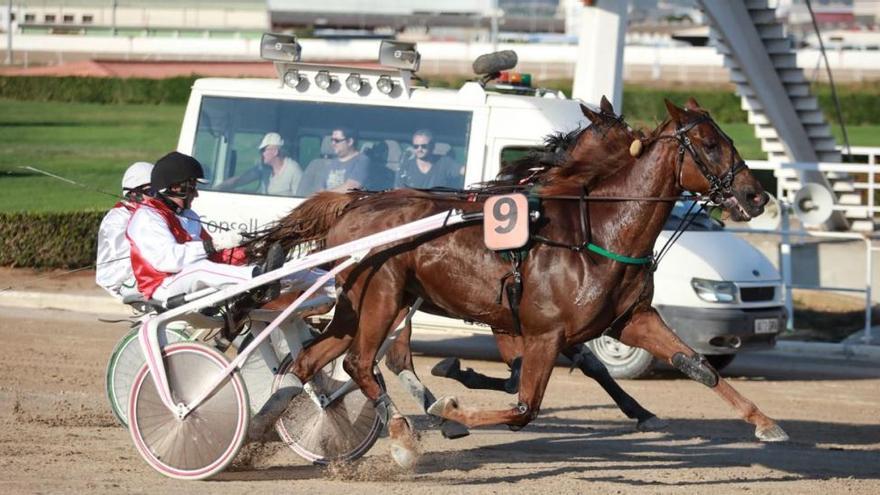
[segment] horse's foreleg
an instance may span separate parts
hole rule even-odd
[[[690,378],[709,387],[734,408],[743,419],[756,427],[755,436],[764,441],[785,441],[789,437],[772,419],[767,416],[753,403],[747,399],[730,386],[704,358],[681,341],[654,310],[650,310],[635,314],[621,333],[620,340],[625,344],[642,348],[673,366]]]
[[[629,418],[637,419],[637,429],[641,431],[650,431],[666,427],[666,422],[658,418],[654,414],[643,407],[632,397],[623,390],[610,374],[604,364],[583,343],[562,350],[562,354],[574,363],[584,374],[597,382],[614,401],[622,412]]]
[[[428,407],[436,401],[435,397],[416,375],[412,361],[411,347],[412,325],[410,319],[404,320],[409,312],[409,308],[404,308],[398,314],[391,328],[397,328],[403,320],[404,328],[389,349],[385,359],[386,366],[396,375],[404,387],[427,414]],[[467,428],[460,424],[443,418],[435,417],[439,422],[442,435],[446,438],[451,439],[461,438],[469,434]]]
[[[556,358],[561,348],[561,342],[558,335],[551,333],[535,337],[524,338],[524,352],[522,364],[522,376],[519,393],[519,402],[514,408],[505,410],[481,410],[465,408],[453,397],[443,397],[428,410],[433,413],[462,423],[469,427],[487,426],[506,423],[512,430],[519,430],[536,417]]]

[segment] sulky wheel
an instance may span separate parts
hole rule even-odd
[[[322,406],[323,400],[350,380],[341,366],[341,357],[319,371],[311,381],[306,384],[302,393],[295,397],[276,425],[276,430],[283,441],[299,455],[313,463],[324,464],[334,461],[352,461],[364,455],[374,444],[382,429],[382,423],[373,403],[365,397],[357,387],[329,404]],[[282,363],[281,372],[274,381],[273,390],[277,390],[282,383],[285,375],[293,365],[293,361],[288,358]]]
[[[137,449],[150,466],[166,476],[181,479],[204,479],[224,470],[237,454],[246,437],[249,420],[249,410],[247,392],[243,382],[237,372],[232,374],[214,393],[185,418],[180,420],[162,403],[146,363],[135,377],[129,402],[129,429]],[[174,401],[182,402],[192,400],[230,362],[218,352],[202,344],[187,342],[170,345],[163,350],[167,375]]]
[[[128,401],[132,383],[135,376],[145,363],[145,359],[138,340],[138,328],[134,328],[123,337],[114,348],[107,366],[105,380],[105,389],[113,414],[124,427],[128,425]],[[175,328],[166,328],[163,345],[189,340],[189,336],[184,330]]]

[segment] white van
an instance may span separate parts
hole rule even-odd
[[[330,135],[334,129],[347,128],[356,138],[356,145],[371,161],[367,189],[394,188],[396,171],[412,152],[411,141],[414,131],[428,129],[433,136],[433,153],[457,165],[450,186],[459,187],[495,178],[503,161],[542,146],[544,137],[555,131],[570,130],[587,124],[577,102],[557,92],[500,84],[490,89],[477,82],[468,82],[458,89],[431,89],[414,83],[418,56],[413,47],[396,45],[382,53],[407,54],[416,62],[409,70],[384,66],[350,67],[298,63],[292,55],[286,62],[276,62],[280,80],[207,78],[195,81],[182,125],[177,151],[195,156],[205,167],[208,184],[201,188],[194,209],[220,226],[253,231],[276,220],[324,185],[320,174],[332,156]],[[738,350],[773,346],[784,317],[780,276],[756,249],[704,218],[705,228],[684,234],[657,271],[655,305],[690,345],[723,366]],[[301,174],[296,190],[281,196],[267,194],[259,179],[233,190],[223,184],[262,164],[258,147],[267,133],[278,133],[283,140],[285,153],[298,164]],[[591,344],[616,376],[638,376],[651,368],[650,356],[606,338]],[[416,330],[469,334],[486,330],[462,322],[420,314],[415,320]]]

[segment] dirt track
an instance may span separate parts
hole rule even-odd
[[[475,431],[467,438],[448,442],[432,429],[423,433],[421,461],[414,473],[401,472],[389,463],[387,439],[380,439],[368,456],[353,466],[329,470],[306,464],[278,442],[242,452],[234,469],[209,482],[181,482],[161,477],[144,463],[134,449],[127,431],[116,424],[103,393],[104,366],[115,341],[124,333],[124,326],[100,323],[91,315],[53,311],[34,312],[0,307],[0,374],[0,489],[3,493],[62,492],[166,492],[172,490],[211,493],[352,493],[632,493],[816,493],[879,493],[880,489],[880,366],[860,368],[827,363],[816,380],[796,362],[792,371],[785,371],[785,363],[769,363],[765,369],[734,362],[732,384],[778,420],[794,441],[772,446],[753,441],[751,427],[735,419],[725,404],[701,386],[667,373],[655,379],[623,382],[623,386],[650,409],[671,422],[663,433],[637,433],[597,386],[561,368],[555,370],[540,419],[519,433],[500,428]],[[513,398],[503,394],[468,391],[447,381],[428,376],[425,381],[438,395],[455,393],[468,405],[506,406]],[[394,381],[389,379],[392,396],[423,430],[428,424]],[[467,362],[499,377],[506,372],[499,363]],[[437,358],[419,357],[416,370],[425,377]]]

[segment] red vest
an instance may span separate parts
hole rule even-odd
[[[163,272],[155,268],[143,257],[138,248],[125,233],[131,246],[130,255],[133,273],[136,279],[139,291],[147,298],[151,298],[154,292],[171,273]],[[137,210],[143,207],[151,208],[164,219],[169,230],[177,242],[181,244],[192,241],[192,237],[181,224],[179,219],[171,209],[160,200],[153,198],[144,198],[144,201],[135,205],[132,217]],[[237,265],[245,265],[246,259],[243,248],[233,248],[212,254],[209,259],[214,262]],[[200,239],[204,240],[212,238],[203,227],[200,231]]]

